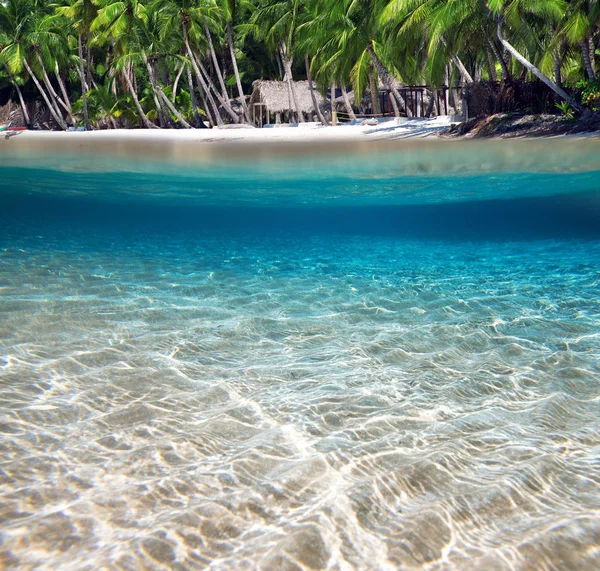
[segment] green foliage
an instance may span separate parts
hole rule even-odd
[[[577,82],[576,86],[581,92],[581,100],[583,104],[593,111],[600,111],[600,79],[591,80],[588,79]]]
[[[13,85],[30,93],[34,90],[60,107],[51,92],[58,71],[65,84],[77,120],[83,120],[82,76],[87,84],[87,112],[94,126],[147,124],[146,118],[158,121],[161,89],[171,102],[176,77],[180,76],[173,104],[189,123],[195,120],[187,73],[179,74],[183,64],[191,69],[197,98],[209,92],[207,112],[214,114],[213,103],[223,97],[209,48],[211,39],[228,92],[236,94],[238,76],[247,94],[254,79],[280,79],[291,72],[293,79],[304,79],[306,55],[316,87],[323,93],[333,84],[352,86],[359,102],[379,73],[402,82],[435,86],[495,75],[521,74],[526,60],[551,77],[559,69],[562,80],[570,83],[584,105],[595,111],[600,110],[600,80],[586,80],[600,53],[600,2],[596,0],[137,0],[1,0],[0,5],[0,85]],[[579,106],[574,100],[571,105],[558,104],[565,117]],[[208,71],[197,73],[191,61]]]
[[[556,107],[561,111],[565,119],[570,120],[574,119],[574,111],[572,107],[570,106],[568,102],[564,101],[556,104]]]

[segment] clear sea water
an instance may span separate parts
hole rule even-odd
[[[10,569],[288,569],[599,569],[600,554],[600,140],[563,140],[434,145],[409,141],[326,153],[323,149],[266,151],[215,147],[215,151],[127,147],[97,151],[55,148],[43,155],[16,140],[0,146],[0,567]]]

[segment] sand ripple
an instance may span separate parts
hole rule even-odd
[[[73,232],[42,239],[14,236],[0,255],[0,478],[1,564],[21,569],[420,569],[596,569],[600,564],[600,321],[599,242],[445,243],[354,237],[309,238],[176,236],[130,238],[115,246]]]

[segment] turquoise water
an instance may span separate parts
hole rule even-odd
[[[325,156],[275,157],[270,161],[224,159],[202,165],[136,157],[64,155],[37,160],[16,152],[0,162],[0,567],[28,569],[598,569],[600,557],[600,168],[594,168],[599,144],[591,141],[573,153],[568,141],[554,140],[539,148],[518,147],[519,168],[497,161],[499,147],[479,145],[477,157],[451,167],[437,147],[405,161],[393,158],[409,152],[406,146]],[[526,160],[543,155],[550,160],[541,166]],[[510,142],[501,149],[516,155]]]

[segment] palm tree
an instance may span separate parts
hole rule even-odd
[[[304,121],[302,112],[299,105],[294,83],[292,69],[297,28],[302,23],[301,16],[304,6],[302,0],[260,0],[250,19],[250,29],[254,36],[265,41],[278,55],[284,70],[284,75],[283,79],[287,84],[291,100],[296,110],[298,122]]]
[[[66,129],[66,124],[58,107],[52,99],[52,94],[45,91],[30,64],[27,58],[32,54],[44,54],[47,58],[51,57],[50,51],[57,36],[50,34],[43,34],[44,30],[40,28],[40,22],[46,15],[45,7],[40,3],[36,7],[25,0],[7,0],[6,3],[0,4],[0,24],[4,38],[1,56],[10,74],[18,75],[24,68],[30,76],[44,100],[49,111],[61,129]],[[50,44],[46,44],[43,40],[49,40]]]
[[[564,90],[543,73],[523,55],[505,38],[503,30],[505,26],[511,29],[517,29],[521,26],[527,26],[526,16],[542,16],[545,22],[559,21],[563,16],[563,6],[561,0],[545,0],[539,3],[533,3],[526,0],[515,0],[507,4],[502,0],[495,0],[494,5],[490,7],[495,20],[497,37],[504,48],[531,73],[537,77],[578,112],[585,113],[585,109],[578,103]]]
[[[561,25],[559,35],[564,36],[572,45],[576,45],[580,51],[585,71],[587,78],[592,80],[596,78],[595,61],[595,50],[593,36],[594,32],[600,24],[600,2],[597,0],[576,0],[569,3],[564,19]]]
[[[77,38],[78,54],[78,63],[77,72],[80,77],[81,90],[82,96],[82,107],[84,118],[84,128],[89,131],[91,127],[88,117],[87,98],[88,85],[86,81],[89,71],[87,68],[87,58],[84,59],[84,45],[87,55],[90,51],[91,27],[93,22],[97,16],[97,5],[90,0],[67,0],[67,4],[57,8],[57,15],[63,16]]]
[[[426,26],[432,43],[450,37],[454,39],[461,38],[461,30],[466,29],[474,22],[479,28],[490,31],[495,28],[494,32],[503,48],[515,58],[524,68],[542,81],[560,97],[565,100],[575,109],[583,111],[582,107],[561,88],[542,72],[508,41],[504,34],[504,27],[517,36],[522,36],[531,32],[528,19],[540,17],[547,23],[559,21],[562,16],[563,0],[544,0],[534,3],[527,0],[490,0],[486,2],[479,0],[467,0],[457,5],[441,0],[390,0],[381,12],[380,21],[392,25],[397,24],[401,30],[414,26]],[[464,41],[468,41],[469,35],[464,33]]]
[[[215,86],[206,68],[196,54],[200,45],[204,42],[208,43],[206,32],[207,27],[215,26],[215,21],[218,16],[217,6],[211,1],[199,0],[168,0],[162,4],[163,27],[162,32],[163,36],[176,36],[182,39],[183,47],[194,72],[196,79],[208,101],[212,112],[213,118],[217,125],[223,124],[215,99],[215,97],[234,122],[239,122],[239,117],[230,105],[227,95],[223,96]]]
[[[92,32],[96,32],[99,43],[104,45],[112,43],[113,47],[120,55],[114,58],[113,65],[120,71],[129,91],[142,123],[148,128],[156,128],[142,108],[136,88],[136,65],[141,63],[141,56],[136,34],[139,30],[139,24],[147,19],[146,7],[139,0],[98,0],[98,12],[90,27]],[[154,99],[160,121],[164,121],[160,104],[153,90]]]
[[[237,87],[245,118],[247,122],[251,122],[242,85],[235,48],[233,29],[233,24],[239,11],[241,2],[238,0],[219,0],[219,5],[222,16],[225,21],[228,48],[235,77]]]
[[[10,42],[9,38],[3,30],[10,28],[10,24],[11,14],[4,11],[4,10],[8,5],[0,5],[0,63],[6,72],[17,93],[25,121],[29,127],[31,123],[26,105],[17,79],[11,70],[8,64],[5,60],[4,47],[8,45]]]

